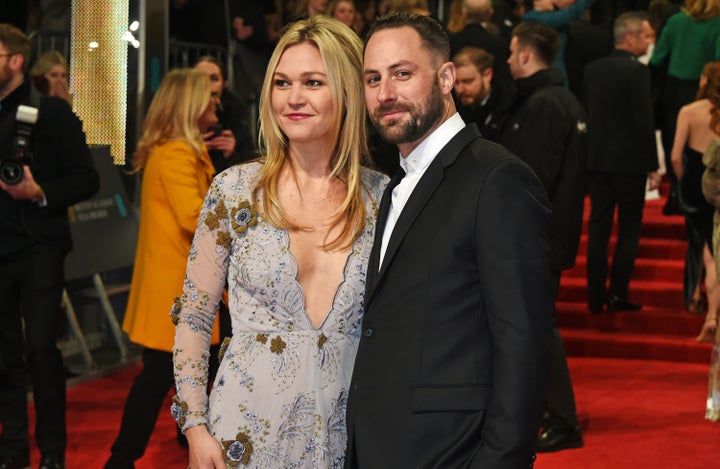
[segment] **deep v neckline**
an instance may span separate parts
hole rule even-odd
[[[325,313],[319,325],[316,325],[309,314],[306,309],[307,299],[305,290],[302,284],[297,278],[299,271],[299,265],[296,257],[290,248],[290,234],[288,230],[283,230],[285,241],[285,248],[293,269],[291,273],[292,280],[296,285],[299,290],[302,302],[301,306],[301,310],[309,325],[314,331],[320,331],[327,322],[332,313],[336,310],[336,301],[341,290],[347,283],[347,270],[351,259],[355,254],[355,249],[357,240],[352,244],[343,264],[342,273],[342,279],[338,284],[333,295],[330,305],[330,309]]]

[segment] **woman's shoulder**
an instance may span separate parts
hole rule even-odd
[[[378,204],[386,187],[389,182],[388,176],[378,171],[364,167],[361,170],[361,183],[364,189],[370,197],[371,201]]]
[[[226,169],[217,175],[216,179],[246,180],[255,180],[259,175],[263,166],[262,162],[254,159],[253,161],[237,164]]]
[[[373,169],[365,167],[361,167],[361,179],[364,185],[370,188],[377,188],[382,191],[389,182],[389,177],[383,173]]]
[[[709,122],[709,114],[713,107],[712,103],[707,99],[700,99],[687,104],[683,106],[680,110],[679,114],[682,114],[686,117],[693,118],[702,118]]]

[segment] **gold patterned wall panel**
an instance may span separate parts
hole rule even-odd
[[[127,65],[128,41],[127,37],[129,0],[72,0],[70,87],[73,94],[73,109],[82,120],[89,144],[109,144],[115,164],[124,164],[127,102]]]

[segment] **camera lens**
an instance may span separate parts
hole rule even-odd
[[[22,180],[23,176],[23,167],[20,161],[14,160],[4,161],[0,166],[0,180],[9,185],[16,185]]]

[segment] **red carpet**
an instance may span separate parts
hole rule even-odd
[[[535,467],[541,469],[646,468],[717,468],[717,450],[720,446],[720,425],[704,421],[704,405],[706,394],[707,366],[700,364],[656,361],[618,360],[590,358],[570,358],[569,362],[576,392],[578,411],[585,430],[585,448],[539,455]],[[133,367],[115,374],[79,385],[68,391],[69,448],[67,457],[68,469],[101,468],[107,457],[118,427],[123,403],[137,368]],[[136,465],[137,469],[187,468],[187,452],[176,444],[174,424],[167,410],[162,413],[145,456]],[[39,454],[33,449],[33,462],[37,465]]]
[[[710,345],[694,342],[704,318],[686,313],[682,292],[682,277],[685,248],[683,216],[666,217],[661,214],[662,202],[654,201],[646,205],[639,257],[630,290],[630,299],[644,304],[642,312],[618,313],[614,319],[615,332],[602,332],[586,310],[585,259],[586,236],[584,235],[576,267],[563,275],[559,296],[558,317],[566,347],[586,444],[584,448],[539,455],[536,467],[541,469],[568,468],[702,468],[719,467],[720,423],[714,424],[704,420]],[[116,434],[124,400],[138,368],[131,368],[73,387],[68,394],[69,445],[67,458],[68,469],[101,468]],[[169,398],[145,455],[135,466],[139,469],[172,468],[187,468],[187,451],[176,444],[174,423],[169,416]],[[33,447],[33,461],[37,464],[39,455]]]
[[[638,257],[630,286],[629,298],[644,305],[641,312],[616,313],[614,320],[615,333],[599,331],[596,322],[587,312],[586,275],[587,221],[590,208],[589,201],[586,201],[584,226],[580,249],[575,267],[563,273],[558,299],[558,319],[568,356],[598,357],[680,361],[707,364],[711,348],[710,344],[699,344],[694,340],[704,321],[704,315],[692,315],[686,312],[683,294],[683,272],[686,247],[684,216],[664,216],[661,212],[665,200],[647,201],[643,216],[643,229]],[[614,234],[610,244],[609,253],[613,251],[616,239]]]

